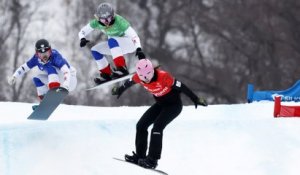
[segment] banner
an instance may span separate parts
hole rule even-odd
[[[266,91],[254,91],[254,85],[252,84],[248,84],[247,97],[248,104],[254,101],[258,101],[267,100],[274,101],[275,96],[279,96],[281,97],[281,101],[293,101],[297,102],[300,101],[300,80],[298,80],[293,86],[288,89],[280,91],[272,91],[274,90]]]
[[[289,106],[281,105],[281,98],[282,97],[279,96],[275,97],[274,108],[274,115],[275,119],[277,117],[300,117],[300,106]]]

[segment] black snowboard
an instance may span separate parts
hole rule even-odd
[[[60,88],[55,88],[48,91],[39,105],[31,114],[28,118],[28,119],[39,120],[47,120],[53,112],[68,94],[68,90],[64,89],[66,88],[58,87]]]
[[[153,171],[159,173],[163,175],[169,175],[167,173],[161,170],[155,169],[145,168],[133,163],[125,161],[124,159],[117,158],[113,158],[114,160],[118,160],[119,161],[128,163],[142,168],[148,170]]]
[[[110,85],[112,85],[119,82],[129,79],[136,73],[134,71],[133,73],[129,73],[129,74],[120,78],[113,79],[111,80],[98,85],[96,85],[85,90],[88,90],[86,91],[93,90],[106,87]],[[153,68],[156,69],[160,67],[160,65],[156,66]]]
[[[130,73],[132,74],[129,74],[123,77],[111,80],[98,85],[96,85],[85,90],[92,90],[101,88],[106,87],[110,85],[112,85],[119,82],[123,81],[127,79],[130,79],[134,74],[135,73]]]

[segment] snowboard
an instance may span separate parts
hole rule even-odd
[[[136,73],[134,71],[133,73],[129,73],[129,74],[123,77],[110,80],[110,81],[105,82],[98,85],[96,85],[85,90],[87,90],[87,91],[101,88],[106,87],[110,85],[112,85],[119,82],[129,79]],[[156,69],[160,67],[160,65],[158,65],[153,68]]]
[[[126,80],[130,78],[135,74],[133,73],[131,73],[127,75],[120,78],[113,79],[109,81],[102,83],[98,85],[96,85],[85,90],[87,90],[87,91],[101,88],[106,87],[110,85],[112,85],[119,82]]]
[[[128,162],[123,159],[113,157],[114,160],[118,160],[119,161],[128,163],[139,167],[150,171],[153,171],[160,174],[165,175],[169,175],[167,173],[161,170],[155,169],[145,168],[136,164],[129,162]]]
[[[68,90],[64,88],[60,87],[57,88],[51,89],[50,89],[44,97],[40,104],[38,106],[31,114],[27,119],[38,120],[47,120],[53,112],[59,105],[68,94]]]

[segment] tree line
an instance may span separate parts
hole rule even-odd
[[[117,13],[125,17],[137,31],[141,39],[143,49],[148,56],[159,63],[163,69],[169,71],[178,79],[189,85],[197,94],[206,97],[211,104],[226,103],[241,103],[246,102],[246,89],[248,83],[254,83],[258,89],[285,89],[289,87],[299,79],[300,71],[298,67],[300,61],[299,56],[300,48],[300,2],[293,0],[250,0],[246,1],[234,0],[209,0],[205,1],[193,0],[169,0],[163,1],[137,0],[121,1],[115,0],[110,2],[115,6]],[[102,106],[133,105],[146,105],[152,103],[153,98],[140,87],[133,87],[123,94],[119,101],[110,95],[110,89],[106,89],[94,91],[85,91],[84,89],[90,86],[94,75],[97,71],[89,50],[92,45],[106,38],[99,32],[94,32],[89,36],[92,42],[87,48],[79,48],[78,32],[93,16],[95,9],[100,2],[95,0],[82,0],[70,1],[66,0],[61,2],[61,8],[64,12],[62,31],[65,37],[62,41],[56,41],[56,37],[48,39],[60,46],[60,50],[65,50],[66,56],[77,69],[79,82],[76,92],[68,97],[65,102],[69,104],[76,104]],[[0,77],[0,101],[16,101],[31,102],[35,100],[35,90],[29,76],[24,78],[12,87],[7,87],[6,76],[11,74],[18,66],[26,60],[26,49],[31,48],[26,44],[33,38],[26,38],[28,33],[36,31],[27,31],[31,24],[37,21],[42,21],[47,17],[42,14],[37,15],[37,9],[43,4],[40,0],[26,2],[18,0],[4,0],[0,8],[2,28],[0,30],[0,51],[1,55],[0,66],[2,73]],[[137,58],[132,54],[125,58],[132,69]],[[192,104],[187,98],[183,97],[184,104]]]

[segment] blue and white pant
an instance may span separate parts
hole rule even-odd
[[[44,96],[48,91],[51,87],[58,86],[64,82],[64,76],[62,71],[55,67],[51,67],[47,72],[39,69],[38,68],[36,74],[33,78],[34,85],[36,86],[37,90],[37,95],[40,97]],[[70,75],[71,73],[70,80],[69,91],[73,91],[76,87],[77,86],[76,69],[72,67],[70,67]]]
[[[136,49],[132,40],[128,37],[109,37],[108,40],[95,45],[91,48],[92,54],[97,64],[98,68],[98,70],[101,70],[109,65],[109,64],[105,55],[111,55],[113,59],[115,64],[119,64],[117,60],[121,57],[126,54],[135,52]]]

